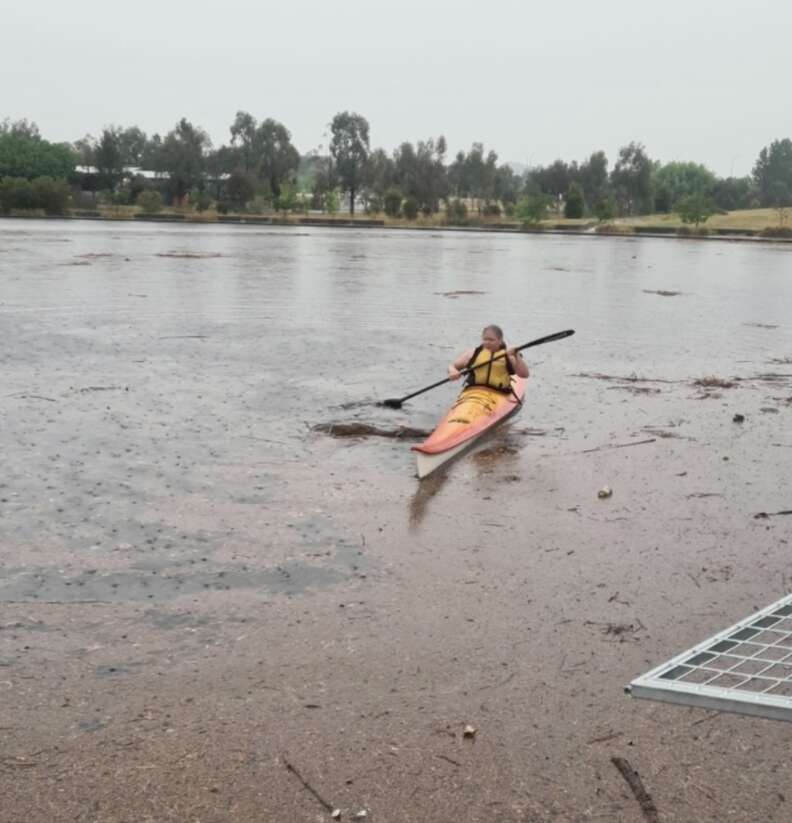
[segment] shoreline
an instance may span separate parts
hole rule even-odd
[[[70,214],[64,215],[18,214],[0,215],[0,219],[48,221],[75,221],[177,224],[186,226],[231,225],[250,227],[271,226],[300,228],[311,227],[347,229],[375,229],[407,231],[544,235],[631,239],[643,237],[665,239],[790,244],[792,238],[760,236],[755,230],[723,229],[714,229],[710,232],[681,234],[676,231],[660,230],[653,231],[651,226],[632,226],[620,224],[624,230],[599,232],[590,226],[584,229],[576,227],[562,228],[557,225],[549,228],[500,225],[468,226],[437,226],[388,224],[382,219],[359,218],[347,219],[340,218],[298,217],[293,219],[253,215],[249,216],[222,216],[212,219],[197,219],[180,214],[163,213],[159,215],[106,216],[99,214]]]

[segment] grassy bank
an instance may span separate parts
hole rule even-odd
[[[158,220],[164,222],[270,224],[289,225],[329,225],[371,227],[432,229],[461,228],[489,230],[570,231],[595,231],[613,234],[645,234],[649,233],[670,234],[737,234],[756,235],[777,231],[780,225],[778,211],[774,209],[741,210],[713,216],[697,227],[685,226],[677,214],[657,214],[615,219],[606,225],[599,224],[593,218],[569,219],[551,216],[535,225],[527,226],[511,218],[472,215],[463,222],[450,224],[443,213],[426,216],[420,215],[414,220],[377,215],[338,213],[334,215],[320,214],[293,214],[279,213],[259,214],[237,213],[221,214],[212,209],[201,212],[188,208],[166,208],[155,214],[144,214],[137,206],[100,206],[93,210],[71,210],[63,216],[80,219],[130,220]],[[36,211],[18,212],[11,212],[12,217],[46,217],[43,212]],[[792,235],[789,225],[792,221],[792,217],[787,222],[786,232]]]

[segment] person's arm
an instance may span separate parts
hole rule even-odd
[[[460,370],[465,368],[473,355],[473,351],[471,350],[465,352],[448,366],[448,375],[451,380],[456,380],[461,377]]]
[[[516,375],[522,378],[529,378],[529,370],[520,353],[516,351],[514,347],[507,349],[507,356],[513,368]]]

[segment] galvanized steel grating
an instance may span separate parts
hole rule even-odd
[[[722,711],[729,711],[782,720],[792,721],[792,595],[788,595],[727,629],[722,631],[633,681],[628,688],[632,696]]]

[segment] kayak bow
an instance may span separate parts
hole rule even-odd
[[[525,379],[513,375],[512,380],[513,395],[484,386],[471,386],[463,390],[450,410],[427,439],[423,443],[410,447],[416,452],[418,477],[423,478],[476,443],[488,432],[520,409],[525,392]]]

